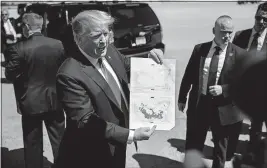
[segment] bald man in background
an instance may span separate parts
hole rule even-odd
[[[196,149],[202,152],[208,129],[211,128],[214,144],[213,164],[211,168],[224,168],[226,157],[228,141],[238,140],[238,136],[241,129],[243,117],[241,111],[234,106],[230,97],[228,89],[234,77],[232,71],[237,61],[244,55],[246,51],[229,42],[234,28],[232,17],[224,15],[219,17],[216,21],[213,30],[215,37],[212,41],[196,45],[186,68],[182,81],[179,95],[178,106],[180,111],[184,110],[187,99],[187,95],[190,89],[187,116],[187,127],[186,150]],[[231,149],[236,148],[234,145]]]

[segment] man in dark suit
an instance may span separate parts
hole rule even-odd
[[[15,28],[15,19],[13,18],[9,18],[9,13],[7,9],[3,9],[1,12],[1,53],[5,53],[4,52],[7,47],[12,45],[16,43],[17,41],[17,36]]]
[[[105,12],[94,10],[90,10],[79,13],[73,20],[72,24],[74,39],[77,45],[75,50],[72,51],[71,57],[66,60],[59,69],[57,76],[57,90],[67,117],[67,127],[61,144],[58,161],[56,163],[57,168],[89,167],[108,168],[125,168],[126,144],[133,141],[148,140],[156,127],[148,128],[141,127],[135,130],[129,130],[129,92],[127,74],[127,70],[129,70],[129,62],[109,41],[109,29],[114,20],[110,15]],[[161,63],[162,50],[154,49],[150,53],[151,57],[158,63]]]
[[[22,4],[18,4],[17,11],[17,12],[19,16],[19,17],[15,19],[15,24],[16,32],[18,37],[17,41],[18,39],[18,41],[25,40],[25,37],[23,36],[22,29],[23,22],[22,21],[23,16],[26,11],[27,4],[25,3],[20,3]]]
[[[60,103],[58,102],[56,88],[56,74],[60,65],[64,60],[64,51],[62,43],[60,41],[45,37],[41,34],[41,30],[43,22],[43,18],[36,14],[31,13],[23,15],[23,33],[27,40],[22,41],[7,49],[5,53],[8,57],[5,74],[7,79],[13,82],[14,86],[15,95],[18,105],[18,107],[22,115],[22,125],[24,145],[25,168],[43,168],[43,134],[42,123],[45,123],[49,138],[51,143],[54,159],[57,159],[59,145],[65,129],[65,119],[63,110]]]
[[[228,16],[221,16],[216,21],[213,30],[215,37],[213,41],[196,45],[186,68],[182,81],[179,95],[178,106],[180,111],[184,110],[187,99],[187,95],[190,90],[187,114],[187,127],[186,150],[193,149],[203,150],[205,140],[208,129],[211,128],[214,142],[214,151],[213,168],[224,168],[226,157],[228,140],[236,140],[241,128],[243,117],[241,113],[232,102],[228,90],[229,86],[234,78],[232,70],[239,58],[246,51],[229,42],[233,31],[233,27],[232,18]]]
[[[233,43],[240,47],[249,51],[251,55],[255,59],[259,59],[256,57],[265,57],[266,59],[267,46],[266,48],[267,40],[267,2],[266,2],[259,5],[255,15],[255,23],[253,28],[240,31],[236,33],[234,38]],[[267,125],[267,120],[261,118],[258,120],[254,118],[254,120],[251,120],[250,139],[250,144],[248,149],[249,151],[253,150],[257,140],[261,139],[263,122]],[[264,53],[266,54],[261,54]],[[259,74],[254,74],[257,75]]]

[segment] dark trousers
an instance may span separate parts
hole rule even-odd
[[[262,136],[262,130],[263,122],[265,122],[266,127],[267,125],[267,120],[263,120],[256,119],[252,120],[251,121],[250,137],[249,147],[248,151],[253,151],[253,150],[257,145],[260,140],[261,140]]]
[[[24,145],[24,150],[25,168],[43,168],[43,133],[42,122],[44,121],[52,148],[54,159],[55,160],[56,159],[58,155],[58,151],[61,139],[63,135],[65,127],[65,119],[63,111],[59,111],[61,112],[48,112],[43,114],[31,116],[22,115],[22,125]]]
[[[225,162],[227,158],[227,155],[233,154],[236,149],[237,144],[240,131],[242,126],[242,121],[234,124],[223,126],[220,123],[219,113],[216,101],[210,98],[210,96],[206,96],[202,95],[200,99],[195,120],[195,125],[194,129],[195,135],[195,139],[194,148],[195,148],[201,151],[203,150],[207,132],[210,127],[212,133],[214,145],[213,156],[213,163],[212,168],[224,168]],[[228,148],[232,150],[227,151]]]
[[[1,53],[3,53],[4,57],[4,62],[1,63],[2,66],[5,67],[7,62],[8,59],[9,61],[9,57],[6,53],[5,55],[5,50],[10,47],[16,44],[3,44],[1,49]]]
[[[186,137],[185,150],[188,150],[194,148],[195,139],[194,126],[195,124],[194,119],[195,119],[194,115],[195,115],[194,111],[188,111],[187,114],[186,133]]]

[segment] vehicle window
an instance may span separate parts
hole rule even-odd
[[[158,24],[159,22],[155,14],[149,6],[139,5],[141,6],[115,6],[111,7],[111,15],[115,18],[114,29],[119,29],[132,28],[146,26]]]
[[[70,21],[71,20],[79,13],[86,10],[99,10],[103,11],[108,12],[108,11],[107,7],[99,5],[83,5],[85,6],[79,5],[81,6],[70,6],[68,9],[68,13]]]

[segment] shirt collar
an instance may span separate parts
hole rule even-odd
[[[6,23],[10,22],[10,19],[7,19],[5,22],[4,20],[1,22]]]
[[[222,44],[224,45],[219,46],[220,47],[222,51],[226,50],[226,49],[228,45],[228,43],[226,44]],[[212,43],[211,49],[212,49],[217,46],[218,46],[215,42],[215,40],[213,40]]]
[[[260,36],[260,37],[264,37],[267,32],[267,28],[266,28],[261,32],[259,32]],[[255,29],[253,27],[252,32],[252,37],[255,37],[253,36],[257,33]]]
[[[96,66],[98,62],[98,59],[96,59],[92,57],[87,54],[77,45],[82,54],[90,61],[93,66]]]
[[[7,19],[7,21],[3,23],[6,24],[11,24],[12,26],[10,19]]]
[[[35,34],[41,34],[42,36],[41,30],[36,30],[34,31],[29,31],[29,35],[28,38],[29,38]]]

